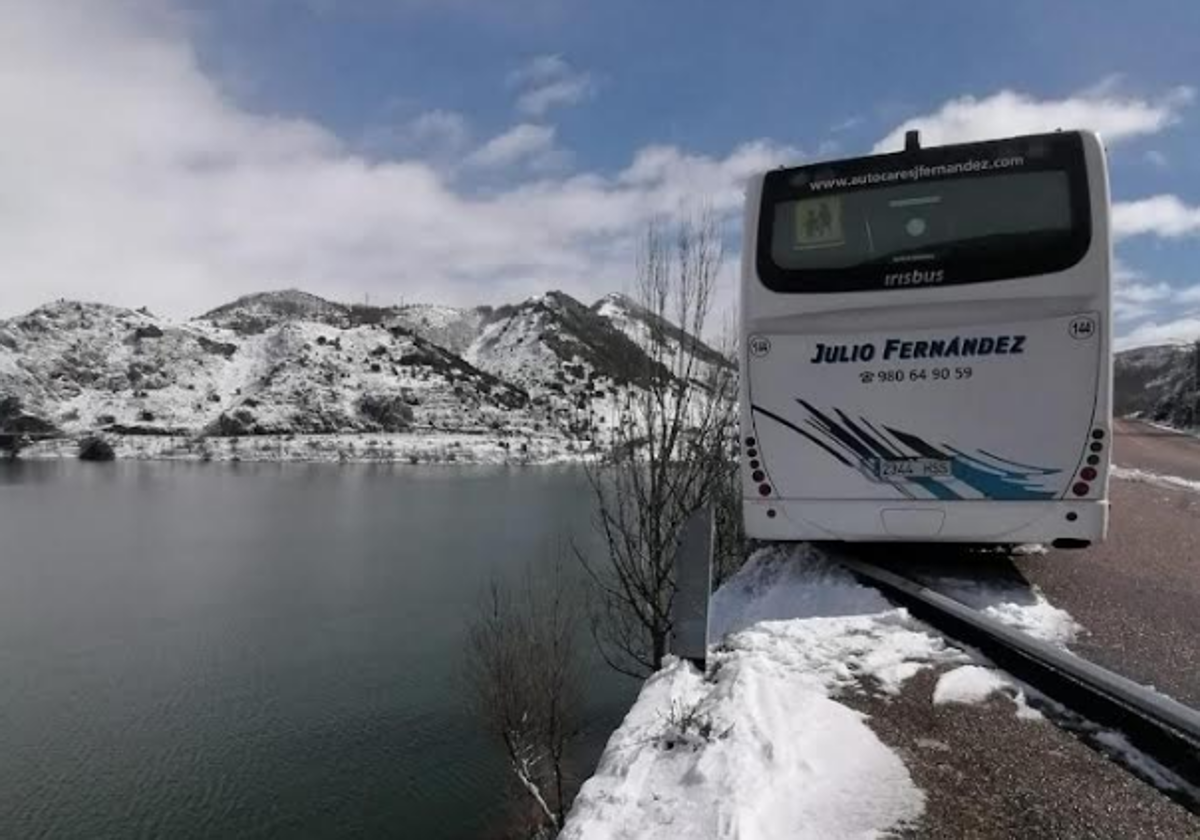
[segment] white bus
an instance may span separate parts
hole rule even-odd
[[[1074,131],[923,149],[911,131],[902,152],[775,170],[753,178],[747,194],[741,292],[741,393],[743,508],[748,536],[771,540],[906,541],[985,543],[1046,543],[1078,548],[1105,539],[1111,419],[1111,262],[1108,180],[1103,146],[1094,133]]]

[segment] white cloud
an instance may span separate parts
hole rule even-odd
[[[673,146],[651,146],[639,151],[630,166],[618,176],[618,184],[643,190],[657,186],[657,213],[668,214],[676,212],[679,205],[701,195],[718,211],[727,211],[740,206],[745,181],[753,174],[796,159],[800,153],[795,149],[760,140],[741,144],[725,159],[716,159],[701,155],[688,154]]]
[[[1145,158],[1147,162],[1159,169],[1165,169],[1169,167],[1169,161],[1166,155],[1160,151],[1156,150],[1148,150],[1145,154]]]
[[[506,167],[526,162],[537,169],[550,169],[562,160],[564,154],[555,147],[556,129],[552,126],[522,123],[493,138],[471,154],[466,160],[469,165],[481,167]]]
[[[1088,128],[1100,132],[1109,146],[1134,138],[1157,134],[1177,123],[1196,95],[1191,87],[1177,87],[1153,98],[1121,95],[1121,78],[1114,75],[1087,89],[1062,99],[1043,99],[1006,89],[986,97],[966,96],[950,100],[931,113],[904,121],[874,146],[875,153],[902,149],[905,131],[919,129],[924,144],[930,146],[1073,128]],[[1190,306],[1200,303],[1200,286],[1183,288],[1147,278],[1118,262],[1115,267],[1114,312],[1122,333],[1117,342],[1119,348],[1193,337],[1200,329],[1200,314],[1187,311]],[[1133,201],[1115,202],[1112,213],[1114,239],[1144,235],[1175,239],[1200,235],[1200,209],[1173,195],[1160,195]],[[1160,168],[1169,162],[1160,152],[1148,152],[1145,160]]]
[[[145,14],[153,0],[114,3],[25,1],[6,4],[0,35],[0,123],[6,128],[0,171],[0,314],[12,314],[58,297],[90,299],[190,315],[250,291],[294,285],[335,299],[426,300],[453,303],[499,303],[556,287],[587,298],[628,284],[637,232],[649,218],[707,200],[728,219],[741,207],[743,181],[751,172],[796,158],[795,150],[760,141],[742,145],[723,157],[698,156],[668,145],[644,149],[615,177],[595,173],[549,176],[487,193],[472,191],[421,159],[366,159],[314,122],[249,112],[233,104],[201,71],[183,29]],[[455,137],[456,118],[430,116],[412,128]]]
[[[562,56],[558,54],[543,54],[530,59],[527,63],[508,74],[507,80],[509,85],[515,87],[533,86],[546,83],[572,74],[571,68]]]
[[[449,145],[454,148],[460,148],[467,142],[469,135],[466,118],[460,113],[442,110],[435,110],[418,115],[409,126],[409,133],[417,140],[427,142],[436,142]]]
[[[416,157],[425,160],[447,164],[461,157],[471,138],[471,131],[467,118],[459,112],[436,109],[419,114],[411,119],[372,125],[365,133],[360,146],[369,153],[385,157]]]
[[[1114,238],[1118,239],[1147,234],[1165,238],[1178,238],[1190,236],[1200,236],[1200,207],[1188,205],[1176,196],[1167,194],[1133,201],[1114,203],[1112,209],[1112,226]]]
[[[1160,304],[1171,296],[1171,287],[1165,283],[1152,283],[1140,272],[1133,269],[1116,257],[1113,264],[1113,279],[1114,283],[1113,302],[1114,315],[1118,322],[1128,322],[1143,319],[1154,314]]]
[[[1182,321],[1185,326],[1192,314],[1187,311],[1193,304],[1200,304],[1200,284],[1181,287],[1149,279],[1117,258],[1113,265],[1114,283],[1113,305],[1114,314],[1122,332],[1117,342],[1120,347],[1126,347],[1131,337],[1142,344],[1153,343],[1155,339],[1173,335],[1181,323],[1178,319],[1180,312],[1186,313]],[[1131,323],[1139,321],[1144,322],[1131,327]],[[1168,319],[1165,325],[1160,323],[1164,318]]]
[[[1114,314],[1119,322],[1130,322],[1153,316],[1163,305],[1173,297],[1173,291],[1167,283],[1128,282],[1123,284],[1119,282],[1114,291]]]
[[[875,153],[903,149],[905,131],[915,129],[920,130],[923,144],[931,146],[1013,136],[1064,129],[1086,128],[1099,131],[1109,145],[1139,135],[1155,134],[1178,121],[1180,111],[1195,98],[1193,88],[1178,87],[1155,99],[1143,99],[1118,96],[1111,91],[1112,84],[1103,85],[1064,99],[1040,99],[1007,89],[983,98],[966,96],[951,100],[934,113],[910,119],[901,124],[875,145]]]
[[[1144,304],[1165,301],[1173,296],[1172,287],[1163,282],[1153,283],[1133,282],[1120,287],[1118,291],[1118,296],[1123,299],[1136,304]]]
[[[819,143],[815,153],[817,159],[826,159],[831,158],[840,152],[842,148],[841,144],[835,140],[824,140]]]
[[[1147,322],[1117,338],[1115,344],[1117,351],[1136,347],[1189,342],[1200,338],[1200,313],[1191,313],[1175,319],[1163,322]]]
[[[592,96],[595,92],[595,80],[590,74],[575,70],[559,55],[544,55],[536,57],[508,76],[509,85],[519,90],[517,105],[518,111],[533,116],[541,116],[556,107],[576,104]]]

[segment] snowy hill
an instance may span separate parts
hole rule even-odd
[[[195,424],[220,411],[219,385],[226,371],[244,362],[238,346],[190,327],[168,324],[148,314],[100,304],[59,301],[0,324],[0,393],[20,399],[26,410],[70,431],[109,425],[135,426],[143,422],[162,428]]]
[[[216,327],[247,335],[258,334],[271,327],[290,322],[306,321],[340,327],[351,326],[350,307],[333,303],[317,296],[294,289],[282,291],[258,293],[245,296],[208,312],[198,318]]]
[[[1119,416],[1138,414],[1148,419],[1180,427],[1199,422],[1191,417],[1197,398],[1197,385],[1200,381],[1200,372],[1196,368],[1198,364],[1191,346],[1164,345],[1128,350],[1117,354],[1114,363],[1114,412]]]
[[[246,296],[181,324],[151,314],[102,304],[60,301],[0,323],[0,400],[6,401],[6,429],[55,427],[72,436],[98,430],[121,434],[194,436],[289,435],[429,432],[557,437],[564,442],[602,438],[621,390],[635,385],[652,368],[647,357],[616,323],[632,323],[632,316],[600,312],[556,291],[514,306],[468,309],[423,305],[381,308],[336,303],[291,289]]]
[[[418,428],[454,431],[525,430],[543,425],[530,409],[527,393],[471,366],[456,355],[400,328],[371,324],[354,326],[342,317],[348,309],[317,305],[304,311],[280,311],[275,300],[254,299],[246,306],[229,306],[186,324],[172,324],[147,314],[99,304],[59,302],[0,324],[0,394],[17,397],[28,411],[71,432],[99,429],[144,433],[264,434],[394,431]]]
[[[652,372],[646,368],[648,360],[641,348],[607,318],[563,292],[548,292],[517,305],[501,307],[489,315],[481,333],[467,350],[466,357],[485,369],[532,388],[560,390],[557,386],[589,377],[623,385],[642,379]]]
[[[500,307],[487,316],[481,332],[464,353],[469,362],[527,390],[537,405],[544,406],[566,427],[581,433],[602,435],[611,426],[623,392],[652,376],[667,373],[608,318],[570,296],[560,292],[549,292],[514,306]]]

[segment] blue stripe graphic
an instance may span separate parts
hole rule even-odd
[[[950,475],[990,500],[1048,500],[1056,497],[1056,492],[1042,485],[1042,480],[1061,473],[1060,469],[1023,464],[981,449],[972,455],[944,442],[939,448],[910,432],[874,423],[861,415],[855,423],[839,407],[825,413],[803,399],[796,399],[809,415],[803,421],[812,431],[802,430],[799,425],[758,406],[752,406],[752,410],[774,419],[814,443],[843,464],[856,469],[869,480],[889,485],[903,495],[911,495],[902,482],[887,481],[880,474],[879,463],[920,458],[936,459],[950,462]],[[919,488],[938,500],[960,500],[964,497],[944,480],[932,475],[907,479],[907,485]]]

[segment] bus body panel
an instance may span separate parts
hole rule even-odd
[[[751,341],[748,365],[748,399],[761,465],[777,495],[787,499],[881,499],[1049,500],[1065,497],[1087,453],[1096,418],[1101,326],[1096,312],[1045,320],[936,330],[901,330],[867,334],[823,335],[757,334]],[[747,476],[749,494],[757,485]]]
[[[1102,146],[1095,134],[1081,133],[1091,199],[1092,244],[1078,264],[1058,273],[972,284],[814,294],[771,291],[758,279],[756,260],[763,175],[751,180],[746,206],[741,305],[743,322],[741,420],[751,457],[742,458],[746,533],[759,539],[914,540],[986,542],[1100,541],[1106,534],[1111,392],[1111,251],[1107,212],[1109,193]],[[1081,469],[1096,470],[1082,497],[1074,492]],[[970,338],[972,355],[962,352]]]
[[[884,506],[877,502],[851,501],[790,501],[747,499],[744,510],[747,533],[760,540],[863,541],[997,543],[1009,544],[1046,543],[1067,539],[1091,543],[1103,540],[1107,535],[1108,501],[1033,503],[908,502]],[[915,521],[895,520],[891,514],[896,511],[906,514],[917,512],[924,518]]]

